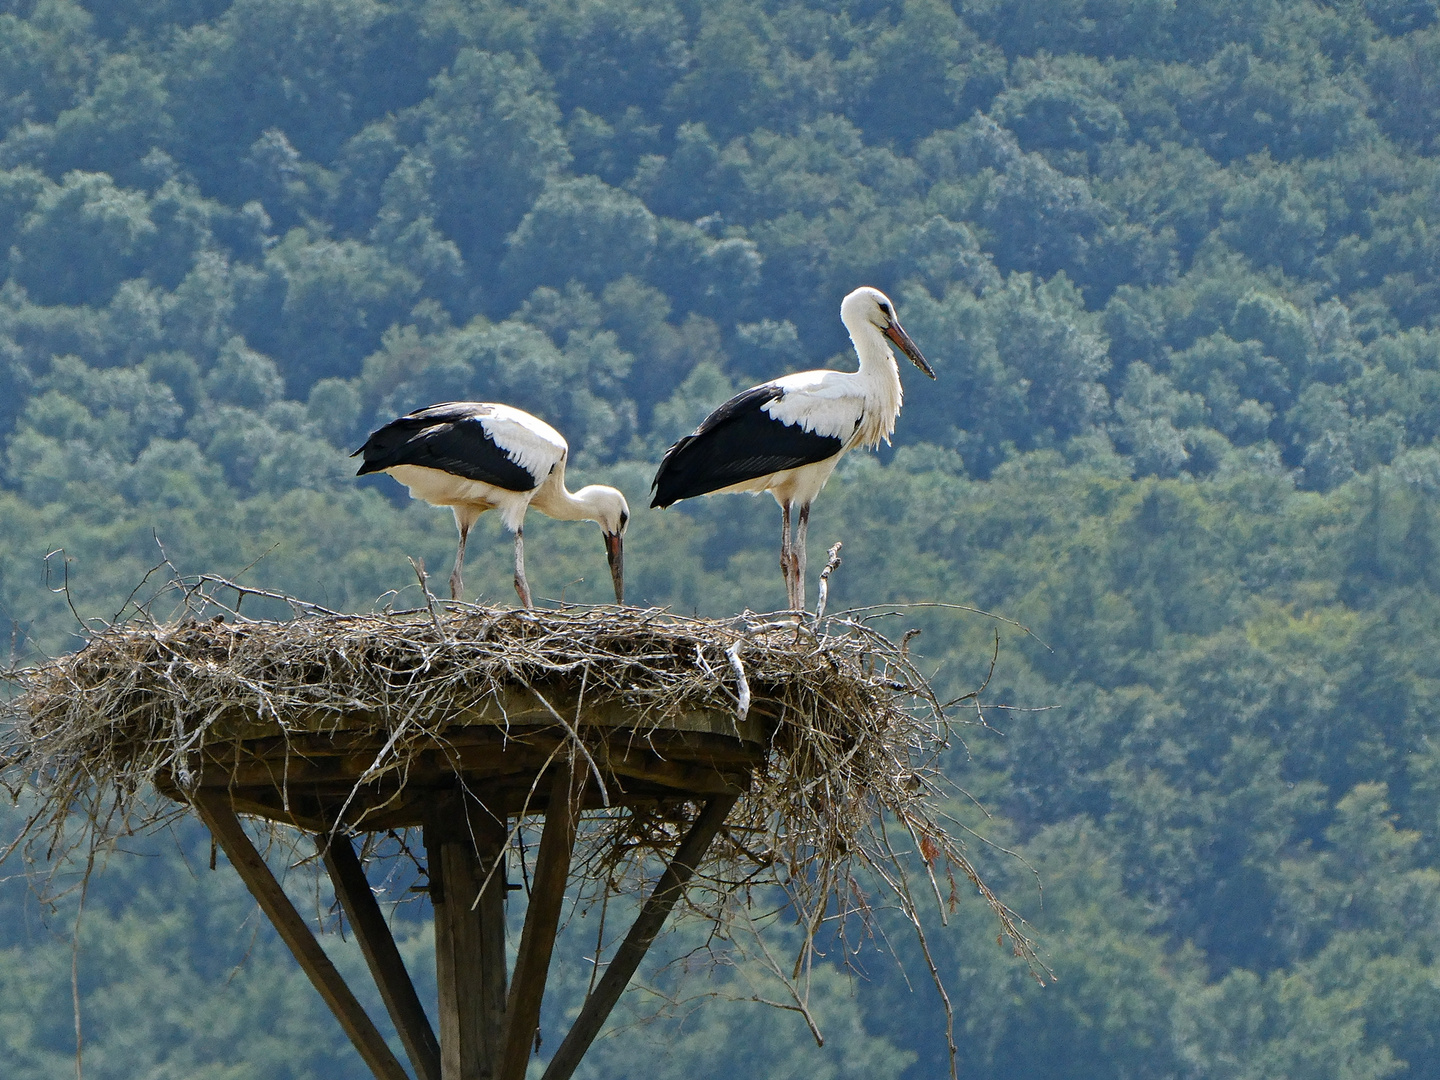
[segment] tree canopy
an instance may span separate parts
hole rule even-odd
[[[383,478],[355,481],[347,454],[395,413],[443,399],[502,400],[535,412],[567,434],[575,477],[618,484],[639,505],[662,451],[732,390],[794,369],[850,363],[837,305],[859,283],[884,288],[940,377],[909,384],[892,449],[848,458],[815,509],[815,548],[846,542],[830,606],[945,601],[996,610],[1034,630],[1005,632],[981,727],[959,728],[949,767],[986,810],[954,809],[991,843],[976,855],[1031,922],[1059,983],[1036,987],[967,903],[934,942],[959,1013],[962,1070],[975,1077],[1440,1077],[1440,671],[1433,646],[1440,581],[1440,15],[1433,0],[222,0],[0,0],[0,603],[19,659],[76,646],[81,631],[56,587],[63,572],[82,616],[111,616],[163,550],[181,568],[241,574],[339,608],[367,608],[414,584],[407,555],[444,568],[455,542],[448,520]],[[245,956],[244,899],[203,872],[203,839],[162,842],[98,875],[80,935],[88,1075],[305,1078],[349,1075],[348,1051],[270,938]],[[823,975],[826,1050],[758,1006],[710,1005],[601,1044],[585,1075],[686,1074],[935,1076],[945,1067],[937,1005],[877,957],[864,983]],[[772,509],[728,497],[633,516],[626,590],[636,601],[719,615],[781,605]],[[46,926],[17,881],[0,890],[0,1047],[9,1077],[51,1077],[74,1057],[64,905]],[[957,697],[984,678],[994,644],[988,622],[918,607],[894,621]],[[536,521],[526,534],[538,594],[603,602],[609,578],[590,528]],[[499,525],[483,521],[470,545],[468,581],[508,603],[507,559],[489,556]],[[585,979],[564,974],[548,1033]],[[404,914],[407,947],[424,956],[424,921]],[[721,990],[748,1001],[743,969]]]

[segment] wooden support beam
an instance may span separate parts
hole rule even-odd
[[[506,973],[504,909],[506,889],[504,850],[507,835],[505,820],[457,792],[439,802],[424,828],[435,928],[442,1080],[491,1080],[496,1076],[503,1039],[506,997]]]
[[[625,731],[599,752],[602,770],[671,787],[687,794],[732,794],[745,789],[750,771],[763,759],[764,749],[750,748],[741,753],[720,743],[719,737],[698,733],[652,733],[642,741]],[[310,744],[288,748],[271,740],[257,740],[256,745],[223,744],[189,764],[200,777],[200,787],[261,788],[298,793],[317,786],[342,786],[347,790],[369,774],[375,751],[342,753]],[[403,769],[372,776],[365,783],[384,796],[404,787],[437,786],[452,781],[458,771],[484,776],[534,775],[564,739],[547,733],[523,735],[501,745],[500,734],[489,730],[477,733],[460,733],[444,747],[421,751],[407,761]],[[661,734],[686,738],[657,738]]]
[[[549,729],[564,737],[563,726],[555,723],[553,713],[536,698],[537,691],[562,715],[574,715],[580,703],[576,685],[563,677],[553,683],[544,679],[529,686],[512,686],[484,696],[472,706],[447,712],[445,734],[477,728],[512,730],[518,727]],[[355,735],[363,742],[374,732],[388,730],[388,717],[366,710],[344,711],[298,708],[287,711],[287,726],[292,733],[312,732],[327,740]],[[233,708],[211,721],[211,730],[220,741],[274,736],[275,726],[271,717],[258,717],[253,709]],[[667,718],[667,728],[737,737],[737,722],[733,709],[685,709]],[[594,700],[593,694],[584,703],[587,729],[632,728],[635,721],[634,709],[622,699]],[[738,724],[738,737],[761,743],[768,741],[764,718],[776,718],[783,708],[758,684],[747,720]]]
[[[225,793],[199,792],[191,796],[195,808],[221,848],[330,1009],[377,1080],[409,1080],[406,1073],[264,861],[247,836]]]
[[[523,1080],[532,1050],[564,898],[580,811],[580,792],[576,789],[586,781],[584,772],[577,769],[574,751],[554,762],[551,791],[535,867],[534,880],[507,1002],[506,1038],[498,1080]]]
[[[709,799],[664,872],[631,929],[611,960],[604,975],[584,1003],[571,1029],[544,1072],[543,1080],[568,1080],[605,1022],[661,928],[737,799],[734,795],[723,795]]]
[[[349,837],[333,832],[327,837],[317,837],[328,873],[387,1010],[404,1046],[418,1080],[441,1080],[439,1044],[383,914],[377,902]]]

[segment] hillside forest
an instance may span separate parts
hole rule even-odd
[[[859,283],[884,288],[939,379],[910,372],[893,447],[850,455],[815,506],[810,566],[843,539],[830,609],[882,605],[949,698],[976,688],[991,662],[993,621],[924,602],[966,605],[1009,617],[981,710],[960,715],[947,764],[978,865],[1028,922],[1055,981],[1043,987],[1003,948],[981,903],[968,900],[931,939],[956,1010],[961,1075],[971,1078],[1440,1078],[1440,11],[1427,0],[0,0],[0,604],[17,664],[79,646],[83,619],[109,619],[160,558],[353,611],[417,599],[411,556],[443,576],[455,549],[453,522],[385,477],[356,480],[349,455],[378,423],[436,400],[499,400],[536,412],[569,437],[572,479],[620,485],[630,499],[627,598],[711,616],[783,606],[774,505],[733,495],[645,510],[659,455],[731,391],[791,370],[853,364],[838,302]],[[325,1080],[358,1075],[359,1060],[231,874],[210,872],[204,832],[182,825],[123,843],[94,875],[72,953],[78,891],[42,906],[14,862],[0,891],[0,1072],[12,1080],[50,1080],[75,1070],[77,1008],[90,1080]],[[813,990],[823,1049],[795,1014],[762,1007],[744,964],[685,983],[653,970],[582,1069],[585,1076],[932,1078],[948,1073],[940,1002],[901,936],[902,976],[879,948],[858,974],[824,966]],[[596,530],[532,517],[526,528],[530,584],[548,601],[605,602],[610,582]],[[469,544],[468,598],[510,605],[510,562],[499,523],[484,520]],[[395,916],[413,968],[427,970],[425,913],[403,904]],[[586,984],[580,969],[563,971],[543,1031],[553,1036]],[[359,973],[352,942],[335,939],[337,963]],[[23,820],[24,801],[0,812],[8,836]]]

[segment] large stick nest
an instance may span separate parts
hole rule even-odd
[[[542,745],[546,762],[573,752],[593,779],[574,873],[592,897],[643,886],[656,873],[655,851],[668,847],[698,812],[702,797],[682,791],[627,802],[603,756],[620,708],[630,738],[655,747],[654,735],[691,727],[695,716],[717,717],[754,750],[748,783],[687,902],[690,908],[718,921],[722,935],[755,920],[747,905],[759,887],[779,888],[783,910],[803,928],[801,970],[818,937],[837,936],[856,949],[878,906],[896,907],[920,931],[918,883],[945,909],[955,905],[964,880],[987,902],[1019,955],[1034,963],[1029,943],[1011,913],[982,882],[942,806],[955,793],[937,767],[951,736],[951,720],[906,651],[858,614],[815,622],[747,614],[726,621],[687,618],[658,610],[599,608],[517,611],[457,604],[364,615],[343,615],[287,598],[295,617],[282,621],[250,620],[216,598],[231,583],[204,578],[169,586],[182,600],[161,622],[147,605],[95,629],[79,652],[11,673],[11,716],[0,751],[0,778],[15,796],[27,789],[35,810],[16,846],[35,857],[79,851],[89,857],[117,836],[169,819],[214,761],[237,761],[236,747],[264,745],[269,757],[314,755],[316,740],[341,740],[367,755],[350,784],[402,800],[421,755],[455,744],[462,718],[491,707],[490,730],[521,738],[505,709],[528,692],[557,737]],[[584,704],[567,717],[552,702],[556,687],[570,687]],[[516,838],[535,820],[528,796],[510,810]],[[367,830],[365,815],[352,813],[333,828]],[[154,798],[157,787],[179,802]]]

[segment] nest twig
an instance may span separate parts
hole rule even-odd
[[[381,748],[367,776],[389,771],[402,776],[411,756],[445,739],[451,716],[517,687],[531,690],[563,727],[603,790],[601,767],[589,756],[585,709],[567,719],[534,688],[569,680],[587,709],[620,704],[637,733],[663,729],[681,714],[702,709],[729,714],[739,726],[762,699],[767,704],[768,748],[685,903],[716,923],[722,936],[757,923],[749,905],[770,888],[784,898],[771,909],[788,914],[804,929],[791,974],[802,981],[823,941],[840,939],[850,956],[867,939],[878,907],[896,906],[924,939],[915,874],[943,911],[956,905],[962,879],[980,894],[1018,955],[1042,972],[1019,921],[982,881],[941,806],[952,790],[937,764],[950,739],[951,721],[908,653],[862,618],[837,615],[813,624],[747,613],[731,620],[687,618],[656,609],[578,608],[520,611],[455,604],[345,616],[284,596],[296,617],[282,622],[246,619],[220,596],[265,593],[206,577],[171,581],[161,593],[176,604],[161,620],[156,600],[94,630],[78,653],[9,674],[15,691],[0,753],[0,784],[32,797],[34,812],[9,849],[46,861],[77,850],[88,856],[117,836],[154,825],[184,810],[151,794],[156,786],[182,791],[194,781],[194,762],[233,737],[237,714],[286,740],[331,731],[368,733]],[[697,812],[698,800],[679,798],[643,807],[608,806],[588,814],[572,872],[594,897],[638,886],[655,873],[655,852],[672,844]]]

